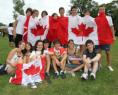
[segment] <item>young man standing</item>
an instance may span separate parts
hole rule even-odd
[[[83,36],[83,32],[84,31],[80,30],[80,27],[82,23],[82,19],[77,13],[77,8],[74,6],[72,6],[71,9],[71,15],[69,17],[69,26],[68,35],[69,35],[68,39],[70,40],[70,39],[74,40],[75,44],[80,46],[80,52],[82,56],[84,42]]]
[[[85,27],[84,33],[82,34],[84,34],[85,42],[89,39],[91,39],[94,43],[94,45],[98,45],[98,39],[97,30],[97,26],[95,22],[95,20],[91,15],[90,11],[89,10],[85,10],[84,13],[84,17],[82,17],[83,26]]]
[[[65,9],[62,7],[60,7],[59,10],[59,15],[60,13],[59,20],[59,29],[58,38],[62,46],[63,45],[65,47],[67,47],[68,41],[68,17],[67,17],[63,14],[65,14]]]
[[[26,11],[26,17],[22,15],[19,15],[16,20],[14,24],[13,37],[14,35],[15,41],[15,46],[18,47],[18,44],[22,39],[24,31],[24,25],[27,20],[27,17],[31,16],[32,12],[32,9],[30,8],[29,7]]]
[[[97,25],[97,31],[99,43],[99,46],[95,47],[100,50],[100,53],[103,49],[106,53],[106,57],[108,66],[108,68],[110,71],[114,71],[114,70],[111,66],[111,60],[110,53],[110,49],[111,43],[112,45],[115,40],[116,40],[115,35],[113,24],[112,19],[111,17],[106,15],[105,12],[105,7],[100,7],[99,10],[98,15],[95,19],[95,21]]]

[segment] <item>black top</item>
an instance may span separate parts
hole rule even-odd
[[[98,50],[94,49],[93,52],[90,53],[87,48],[83,53],[84,56],[85,54],[87,58],[88,56],[91,60],[93,58],[99,53]]]

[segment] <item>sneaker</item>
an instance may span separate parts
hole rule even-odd
[[[23,87],[28,87],[28,84],[22,84]]]
[[[108,66],[108,68],[110,71],[114,71],[114,69],[110,66]]]
[[[54,73],[54,79],[56,79],[60,76],[59,75],[58,73]]]
[[[96,79],[96,75],[93,73],[90,74],[91,79],[95,80]]]
[[[60,74],[62,79],[65,79],[66,77],[64,73],[65,72],[61,72]]]
[[[31,83],[31,88],[36,89],[38,87],[34,84],[36,83]]]
[[[88,74],[87,73],[83,73],[81,77],[81,79],[87,80],[88,78]]]
[[[76,76],[74,72],[71,72],[72,77],[75,77]]]

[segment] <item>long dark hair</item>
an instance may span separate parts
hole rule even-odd
[[[31,43],[28,42],[27,44],[30,46],[30,54],[33,50],[33,48],[31,44]],[[27,52],[26,47],[24,51],[23,49],[23,51],[24,56]]]
[[[41,42],[43,45],[43,41],[41,40],[37,40],[35,46],[35,51],[36,51],[38,43]],[[45,53],[44,52],[44,44],[43,47],[41,51],[41,54]]]

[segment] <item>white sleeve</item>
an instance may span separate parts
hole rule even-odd
[[[110,26],[114,26],[113,25],[112,17],[111,16],[107,16],[107,19]]]
[[[17,18],[18,22],[20,20],[22,16],[20,14]]]

